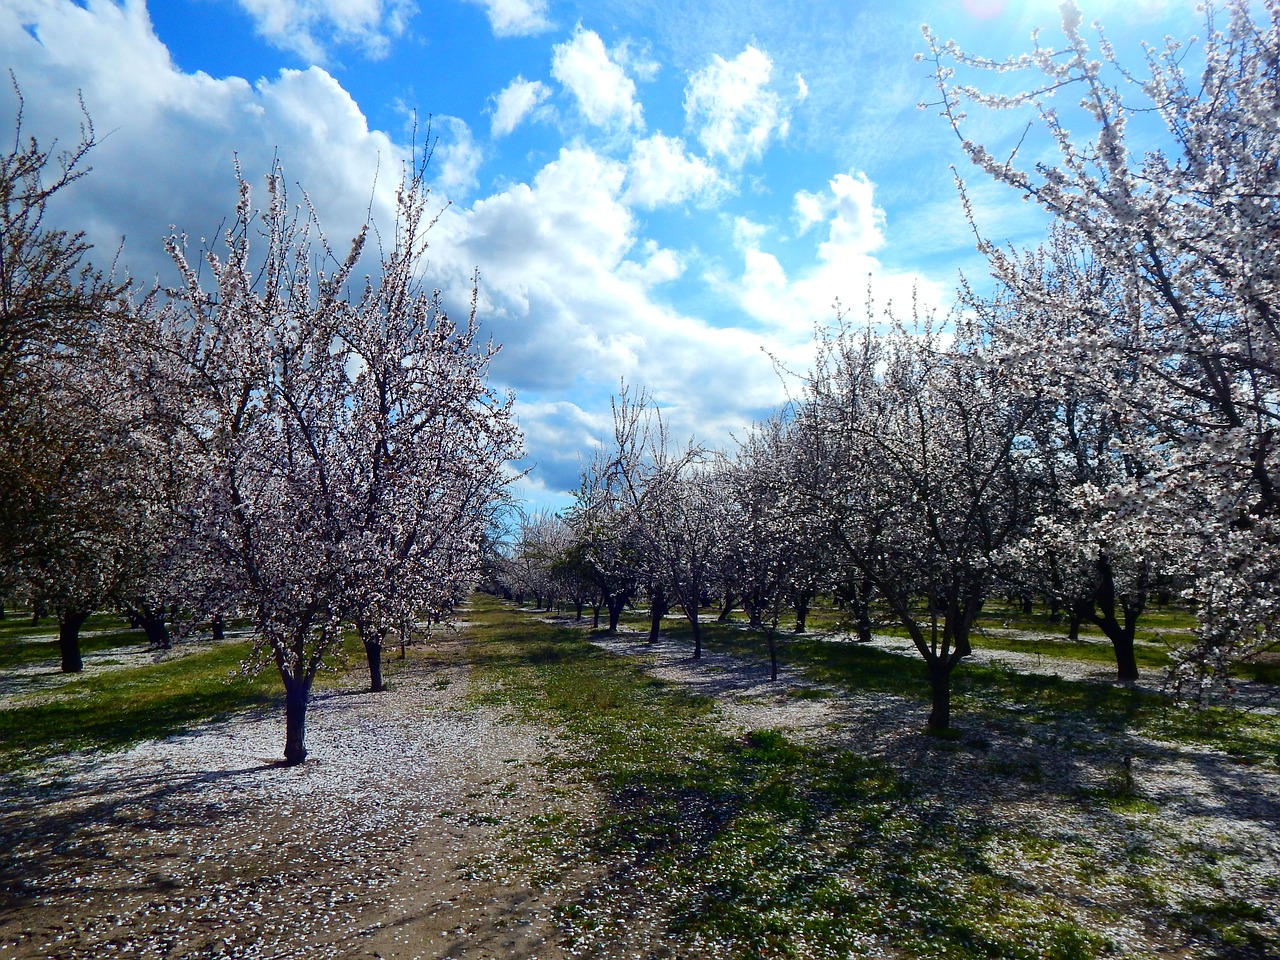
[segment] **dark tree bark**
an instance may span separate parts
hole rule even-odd
[[[65,608],[58,611],[59,631],[59,646],[61,662],[61,671],[65,673],[77,673],[83,670],[83,662],[80,647],[80,631],[90,612],[71,608]]]
[[[775,621],[767,632],[767,639],[770,661],[771,681],[776,681],[778,678],[778,662],[776,636],[776,629],[777,625]]]
[[[796,616],[796,622],[794,632],[798,634],[806,632],[807,618],[810,608],[812,597],[812,593],[806,591],[797,594],[794,603],[794,608]]]
[[[931,710],[926,724],[928,729],[945,730],[950,728],[951,700],[951,688],[950,683],[952,664],[945,658],[938,658],[929,664],[929,678],[931,690]]]
[[[652,589],[650,596],[650,629],[648,643],[656,643],[660,635],[661,621],[668,609],[667,599],[661,587]]]
[[[626,596],[618,595],[620,596],[612,596],[607,599],[607,605],[609,626],[608,627],[610,633],[616,633],[621,614],[629,598]]]
[[[385,637],[387,630],[360,630],[370,676],[370,692],[376,693],[385,691],[382,673],[382,654]]]
[[[726,592],[717,621],[722,623],[729,622],[732,612],[738,604],[738,598],[731,592]]]
[[[212,639],[215,641],[221,641],[225,639],[225,623],[224,618],[220,615],[215,615],[211,621]]]
[[[1096,585],[1092,604],[1086,606],[1086,615],[1091,622],[1098,626],[1111,643],[1116,657],[1118,682],[1131,682],[1140,679],[1134,646],[1137,622],[1146,604],[1146,590],[1142,587],[1123,594],[1116,591],[1114,575],[1108,559],[1104,556],[1098,560]]]
[[[135,626],[143,631],[150,646],[162,650],[169,650],[172,646],[171,637],[167,624],[166,613],[163,605],[157,609],[140,606],[131,611],[129,617]]]
[[[702,639],[700,621],[698,615],[698,606],[695,600],[692,605],[684,605],[686,614],[691,626],[694,642],[694,651],[693,658],[699,661],[702,657]]]
[[[299,764],[305,761],[307,754],[305,743],[305,725],[307,705],[311,683],[310,679],[302,679],[283,675],[286,692],[286,738],[284,756],[284,763],[290,766]]]

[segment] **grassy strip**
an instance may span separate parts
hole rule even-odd
[[[747,957],[778,956],[846,957],[878,944],[904,956],[935,956],[941,942],[950,956],[969,958],[1091,958],[1106,949],[1102,938],[1070,921],[1052,901],[1031,897],[990,867],[986,854],[990,825],[979,813],[918,792],[888,765],[829,748],[801,746],[767,729],[736,740],[715,733],[710,703],[649,678],[635,663],[599,652],[580,632],[540,623],[480,598],[471,614],[481,700],[511,707],[525,719],[564,730],[574,750],[562,763],[562,779],[585,776],[603,796],[606,807],[596,826],[572,839],[563,822],[547,825],[548,832],[597,856],[608,876],[564,912],[576,949],[653,927],[664,954],[672,940],[711,954]]]
[[[45,694],[0,711],[0,771],[11,771],[62,753],[87,749],[114,749],[184,730],[208,719],[276,701],[279,679],[269,671],[251,679],[237,675],[236,668],[248,653],[248,643],[232,643],[157,664],[111,671],[72,680]]]
[[[1035,728],[1053,728],[1066,744],[1080,750],[1095,749],[1099,740],[1114,746],[1132,733],[1216,747],[1244,762],[1280,762],[1280,722],[1273,717],[1217,708],[1191,710],[1175,704],[1170,697],[1129,688],[1022,673],[965,662],[953,675],[953,710],[958,727],[996,726],[1025,735]],[[922,722],[928,707],[928,688],[923,661],[859,644],[831,642],[809,636],[780,636],[780,661],[820,682],[852,691],[884,693],[920,701]],[[766,658],[765,636],[717,624],[704,626],[704,641],[709,648],[760,660]],[[680,639],[686,631],[664,631],[665,635]]]
[[[60,657],[57,635],[58,622],[50,617],[33,626],[29,618],[10,615],[0,621],[0,670],[32,665],[47,661],[57,663]],[[81,629],[80,646],[82,654],[127,646],[142,647],[148,643],[142,631],[132,629],[118,616],[110,614],[98,614],[91,617]]]

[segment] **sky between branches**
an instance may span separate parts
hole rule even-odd
[[[443,214],[432,232],[431,282],[464,311],[473,270],[482,276],[481,322],[504,349],[492,368],[496,385],[514,389],[534,469],[522,490],[536,505],[565,506],[588,448],[609,430],[609,398],[622,378],[649,387],[677,435],[720,445],[785,399],[787,386],[774,361],[802,371],[811,359],[813,326],[833,321],[835,299],[860,314],[867,290],[908,310],[914,292],[924,307],[948,308],[959,272],[983,276],[949,165],[968,178],[980,227],[994,239],[1025,245],[1043,235],[1043,220],[1032,207],[969,174],[958,144],[937,111],[916,107],[935,98],[930,67],[915,61],[922,22],[971,50],[996,57],[1027,51],[1036,25],[1050,44],[1057,38],[1058,6],[1049,0],[865,0],[121,0],[1,0],[0,52],[25,94],[25,133],[71,145],[77,136],[80,92],[102,142],[92,155],[93,173],[57,199],[60,224],[86,230],[104,266],[119,248],[119,265],[144,283],[170,275],[161,241],[174,228],[199,246],[234,211],[236,157],[250,180],[261,183],[274,155],[311,200],[334,247],[342,250],[370,211],[389,236],[394,189],[415,137],[435,142],[430,179]],[[1085,18],[1101,20],[1126,61],[1140,65],[1140,43],[1203,33],[1193,0],[1082,0]],[[1026,119],[997,115],[975,124],[976,137],[1015,141]],[[0,94],[0,125],[11,132],[17,100]]]

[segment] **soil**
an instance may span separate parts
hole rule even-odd
[[[259,711],[115,754],[74,756],[0,783],[0,958],[201,957],[413,958],[561,957],[549,913],[555,898],[514,878],[475,868],[514,823],[568,804],[542,775],[543,734],[465,702],[469,672],[446,644],[439,654],[456,663],[440,668],[412,658],[394,674],[393,689],[373,695],[353,684],[317,694],[309,711],[308,762],[289,769],[277,765],[284,739],[282,716]]]
[[[57,957],[432,958],[559,958],[571,956],[676,956],[656,925],[569,947],[556,906],[582,904],[609,887],[606,864],[556,864],[543,888],[537,870],[503,868],[528,853],[521,844],[548,815],[590,822],[592,797],[579,785],[551,781],[545,758],[566,746],[554,734],[469,700],[465,644],[444,639],[429,660],[411,657],[390,672],[391,690],[370,695],[359,677],[317,695],[309,713],[309,761],[295,768],[280,768],[284,719],[274,711],[254,712],[117,753],[71,756],[0,784],[0,959]],[[593,635],[607,649],[639,659],[655,676],[715,697],[726,734],[768,728],[890,759],[934,800],[955,809],[979,810],[1010,838],[1030,822],[1060,850],[1108,850],[1118,837],[1149,851],[1143,877],[1113,876],[1101,861],[1081,887],[1079,857],[1026,859],[1018,849],[992,850],[1000,865],[1083,916],[1115,916],[1104,931],[1120,949],[1184,957],[1185,939],[1169,940],[1142,914],[1108,910],[1132,897],[1130,882],[1162,887],[1170,898],[1226,895],[1270,911],[1280,884],[1280,778],[1272,765],[1249,766],[1210,749],[1135,740],[1061,754],[1048,731],[1043,740],[996,727],[968,730],[955,742],[923,736],[923,703],[877,694],[833,694],[786,670],[775,684],[762,664],[712,652],[696,663],[682,644]],[[1132,780],[1135,804],[1119,811],[1073,799],[1106,788],[1121,773]],[[1045,669],[1098,680],[1099,665],[1057,661]],[[1008,661],[1008,668],[1035,671],[1037,663]]]

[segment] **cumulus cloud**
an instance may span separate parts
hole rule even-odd
[[[275,46],[295,53],[312,63],[325,63],[329,46],[341,44],[361,47],[367,55],[377,58],[386,54],[393,39],[403,34],[417,7],[411,0],[236,0],[243,10],[251,17],[260,36]]]
[[[732,168],[740,168],[751,158],[761,158],[771,139],[786,137],[790,122],[779,95],[769,87],[773,66],[770,56],[749,44],[736,58],[728,61],[716,54],[708,66],[690,76],[684,103],[688,125],[697,130],[697,136],[709,156],[723,158]]]
[[[536,35],[550,30],[553,25],[547,15],[547,0],[467,0],[472,3],[483,6],[494,34],[500,37]]]
[[[875,253],[884,246],[884,211],[875,204],[873,183],[861,172],[836,174],[821,193],[798,192],[795,197],[795,212],[801,235],[818,224],[826,224],[826,236],[817,246],[817,263],[789,274],[775,254],[763,248],[768,233],[752,223],[735,224],[734,237],[744,262],[741,277],[719,280],[723,290],[734,298],[746,312],[784,341],[797,343],[809,337],[814,324],[829,323],[834,317],[833,305],[837,299],[847,305],[861,303],[869,287],[879,305],[892,302],[901,308],[916,296],[925,307],[940,309],[948,302],[950,291],[941,284],[914,273],[891,270],[881,263]]]
[[[439,144],[435,147],[432,158],[433,182],[451,198],[459,199],[465,196],[478,185],[477,173],[484,158],[469,126],[459,118],[446,116],[433,118],[433,127],[444,127]]]
[[[584,117],[597,127],[643,128],[642,106],[636,101],[636,86],[624,68],[607,51],[599,35],[578,25],[569,41],[554,46],[552,74],[574,97]]]
[[[636,141],[629,163],[628,184],[625,198],[627,202],[649,209],[694,200],[710,203],[727,189],[727,184],[707,161],[686,152],[683,140],[659,134]]]
[[[64,194],[50,219],[87,232],[102,262],[127,235],[121,262],[144,281],[169,267],[161,244],[171,225],[190,234],[193,247],[214,235],[235,204],[234,156],[255,186],[278,155],[290,184],[303,184],[336,248],[360,228],[370,207],[379,224],[390,225],[397,174],[409,150],[368,125],[363,112],[339,82],[321,67],[287,71],[256,81],[184,73],[174,65],[139,2],[74,4],[68,0],[16,0],[0,6],[0,54],[24,86],[29,134],[71,143],[80,120],[73,92],[80,89],[100,131],[110,131],[92,156],[93,173]],[[493,366],[494,383],[520,392],[523,422],[532,437],[552,442],[576,417],[562,402],[603,411],[619,376],[647,384],[666,408],[674,433],[717,442],[782,399],[758,330],[717,328],[652,296],[656,287],[681,280],[687,270],[683,255],[643,236],[635,214],[642,182],[653,199],[693,194],[708,179],[676,139],[649,145],[676,173],[656,161],[646,179],[634,164],[602,155],[581,144],[565,148],[526,183],[511,183],[495,194],[452,204],[431,233],[431,283],[443,289],[450,309],[467,309],[472,270],[481,269],[481,316],[485,332],[506,345]],[[473,191],[478,151],[463,121],[444,117],[433,176],[443,189]],[[530,442],[533,460],[564,461],[555,481],[570,474],[568,458]],[[0,129],[12,129],[15,102],[0,95]],[[562,437],[582,438],[581,424]]]
[[[247,178],[257,185],[277,156],[291,186],[300,182],[315,202],[328,235],[336,245],[359,230],[369,208],[390,221],[395,172],[407,153],[382,133],[369,130],[363,113],[339,83],[321,67],[284,71],[253,84],[239,78],[218,79],[179,71],[155,36],[143,4],[96,3],[87,7],[46,1],[0,11],[0,58],[13,68],[27,101],[27,129],[43,141],[73,139],[80,118],[73,91],[80,90],[98,131],[110,131],[90,157],[94,172],[59,200],[74,207],[77,225],[105,256],[126,236],[122,262],[143,280],[170,267],[161,243],[171,224],[198,243],[229,215],[235,203],[234,162],[237,157]],[[0,96],[0,128],[12,127],[13,98]],[[34,21],[34,36],[23,24]]]
[[[651,288],[679,278],[686,269],[680,254],[639,235],[639,225],[626,200],[628,166],[580,144],[565,148],[528,183],[518,183],[442,218],[435,249],[458,276],[466,263],[482,265],[481,312],[489,332],[504,344],[501,370],[527,404],[562,400],[568,382],[579,392],[585,383],[615,387],[619,377],[646,384],[669,409],[675,435],[694,434],[711,442],[724,440],[746,420],[781,400],[782,390],[761,347],[760,334],[737,328],[717,328],[650,297]]]
[[[827,196],[802,190],[794,195],[793,206],[798,235],[803,236],[812,227],[816,224],[824,221],[828,214],[829,201]]]
[[[494,97],[491,126],[491,135],[497,139],[512,133],[527,116],[541,105],[550,96],[551,90],[540,81],[529,81],[518,75],[510,84]]]

